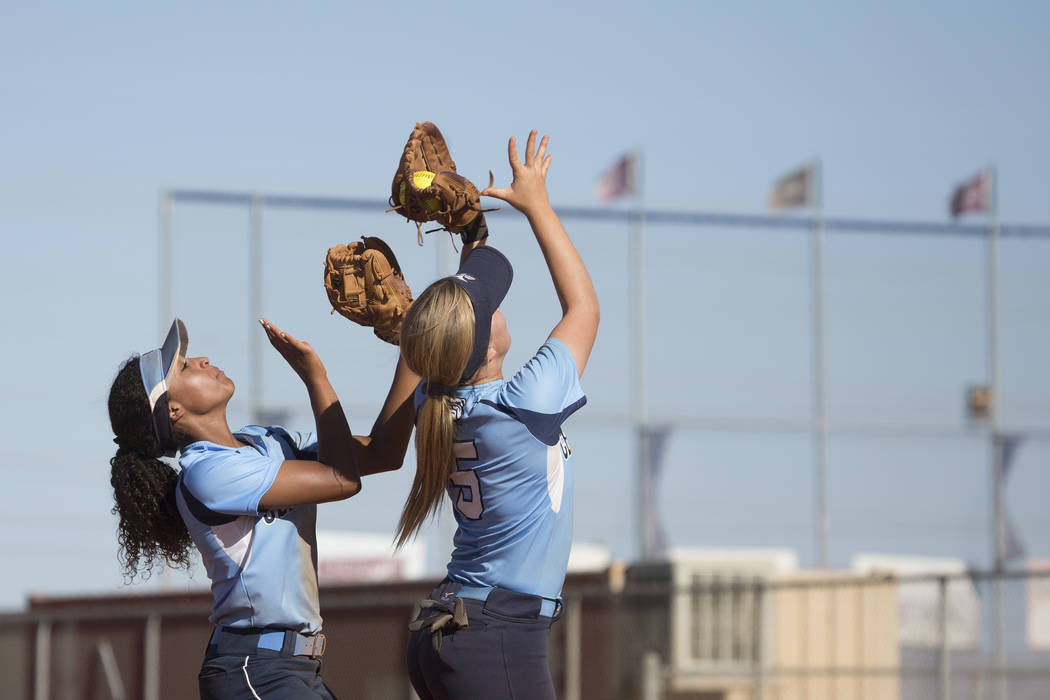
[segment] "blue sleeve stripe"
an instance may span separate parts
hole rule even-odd
[[[210,509],[202,502],[193,495],[185,485],[184,479],[180,477],[178,481],[180,492],[188,508],[193,516],[202,523],[209,526],[216,526],[225,524],[235,520],[240,516],[219,513]]]
[[[587,398],[584,396],[555,415],[537,412],[526,409],[501,405],[487,399],[482,399],[479,403],[487,405],[521,422],[533,436],[548,446],[553,446],[558,443],[561,433],[561,425],[570,415],[586,404]]]

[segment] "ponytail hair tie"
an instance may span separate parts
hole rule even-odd
[[[424,385],[424,392],[427,396],[436,398],[443,396],[454,396],[455,394],[456,387],[449,386],[432,382],[426,382]]]

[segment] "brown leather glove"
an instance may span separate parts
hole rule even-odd
[[[422,244],[422,223],[436,221],[441,229],[456,233],[463,232],[481,212],[479,191],[470,180],[458,174],[445,141],[437,127],[430,122],[416,123],[406,144],[392,182],[390,208],[417,223],[418,241]],[[488,186],[492,185],[492,172]]]
[[[387,244],[379,238],[363,236],[361,242],[352,242],[347,245],[338,245],[329,249],[324,264],[324,282],[326,291],[333,310],[360,325],[373,327],[376,335],[385,341],[398,346],[401,323],[413,300],[412,295],[393,252]]]

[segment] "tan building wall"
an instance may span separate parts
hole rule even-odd
[[[780,700],[898,700],[900,693],[896,672],[899,666],[898,622],[896,584],[882,576],[873,577],[817,572],[808,572],[780,578],[772,592],[775,603],[773,643],[775,647],[772,669],[775,677],[768,684],[764,697]],[[833,673],[813,673],[823,668]]]

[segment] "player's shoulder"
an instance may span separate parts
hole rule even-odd
[[[243,457],[238,449],[217,445],[213,443],[202,442],[192,444],[179,455],[179,463],[185,480],[202,478],[209,473],[223,468],[233,462],[240,461]]]
[[[183,481],[192,490],[196,488],[207,488],[216,478],[224,481],[230,477],[233,471],[253,470],[253,463],[257,462],[261,464],[270,461],[270,455],[281,452],[279,444],[269,433],[267,427],[250,425],[239,429],[233,433],[244,444],[239,447],[226,446],[207,441],[198,441],[187,446],[179,455],[179,464],[182,469]]]
[[[537,408],[542,406],[552,410],[560,410],[563,406],[554,406],[568,398],[572,402],[582,396],[582,389],[580,385],[574,357],[568,347],[559,339],[551,337],[539,348],[535,354],[506,384],[500,391],[500,400],[509,405]]]

